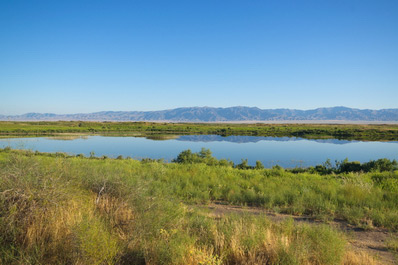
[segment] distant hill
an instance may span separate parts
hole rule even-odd
[[[49,113],[30,113],[12,116],[0,115],[0,120],[23,121],[56,121],[60,120],[67,121],[71,120],[92,121],[159,121],[182,122],[234,122],[257,121],[336,121],[398,121],[398,109],[383,109],[379,110],[361,109],[356,109],[344,107],[319,108],[311,110],[279,109],[260,109],[256,107],[245,107],[240,106],[236,107],[223,108],[201,107],[193,107],[179,108],[167,110],[155,111],[106,111],[84,114],[63,114],[61,115]]]

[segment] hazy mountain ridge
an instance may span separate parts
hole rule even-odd
[[[10,116],[4,115],[0,115],[0,120],[23,121],[46,121],[67,120],[98,121],[162,121],[185,122],[222,122],[229,121],[233,122],[240,121],[301,121],[305,120],[314,121],[332,120],[341,121],[398,121],[398,109],[383,109],[379,110],[363,109],[356,109],[343,107],[320,108],[309,110],[283,109],[260,109],[256,107],[245,107],[239,106],[237,107],[222,108],[204,107],[189,107],[166,110],[154,111],[104,111],[92,113],[63,114],[43,113],[28,113],[21,115],[16,115]]]
[[[287,137],[253,136],[238,136],[230,135],[232,136],[210,135],[181,135],[175,140],[179,141],[200,142],[221,142],[244,143],[256,143],[260,141],[275,141],[279,142],[296,141],[308,141],[322,143],[337,144],[341,145],[355,142],[357,141],[348,140],[328,139],[306,139],[298,137]]]

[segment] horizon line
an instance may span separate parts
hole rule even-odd
[[[152,112],[167,111],[179,109],[200,108],[220,109],[239,108],[245,108],[265,110],[288,110],[307,111],[321,109],[344,108],[355,110],[371,110],[375,111],[386,110],[394,110],[398,108],[383,108],[379,109],[361,108],[348,107],[344,106],[322,107],[312,108],[308,109],[288,108],[267,108],[263,109],[256,106],[249,107],[251,106],[236,105],[238,106],[224,107],[219,107],[201,106],[179,107],[163,109],[155,110],[150,110],[146,111],[142,110],[105,110],[90,112],[65,113],[41,112],[28,112],[21,114],[10,114],[8,115],[0,113],[0,116],[4,116],[8,117],[15,116],[21,116],[29,114],[40,114],[63,115],[67,115],[88,114],[92,114],[104,112]]]

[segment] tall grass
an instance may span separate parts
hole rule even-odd
[[[273,223],[264,216],[237,216],[231,215],[215,218],[207,212],[187,205],[193,202],[208,202],[222,199],[234,203],[262,205],[268,207],[278,207],[282,210],[304,207],[300,211],[315,212],[313,203],[307,204],[306,200],[318,192],[320,196],[311,200],[321,200],[316,209],[324,209],[325,215],[335,217],[338,207],[331,211],[333,198],[347,201],[343,204],[349,209],[354,206],[367,212],[366,204],[361,200],[371,198],[365,191],[394,195],[392,191],[387,192],[372,184],[371,175],[359,180],[360,176],[345,176],[343,180],[334,176],[304,175],[287,173],[282,170],[242,170],[219,166],[167,164],[159,162],[143,162],[131,160],[96,159],[37,154],[26,151],[0,150],[0,264],[343,264],[370,264],[375,261],[364,254],[356,254],[349,250],[343,234],[325,225],[294,224],[291,220],[280,223]],[[373,200],[371,204],[376,210],[393,209],[396,203]],[[311,193],[298,206],[295,200],[307,192]],[[271,193],[273,189],[280,189],[290,181],[294,182],[284,190]]]

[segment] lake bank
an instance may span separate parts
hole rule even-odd
[[[329,138],[353,140],[370,140],[385,141],[398,140],[398,125],[384,125],[332,124],[262,124],[208,123],[164,123],[142,122],[64,122],[61,121],[57,122],[0,122],[0,135],[54,135],[62,133],[79,133],[102,134],[136,134],[138,133],[146,135],[157,134],[175,134],[180,135],[187,134],[196,135],[194,134],[204,135],[212,134],[224,136],[236,135],[247,136],[271,136],[280,137],[284,136],[308,138]]]

